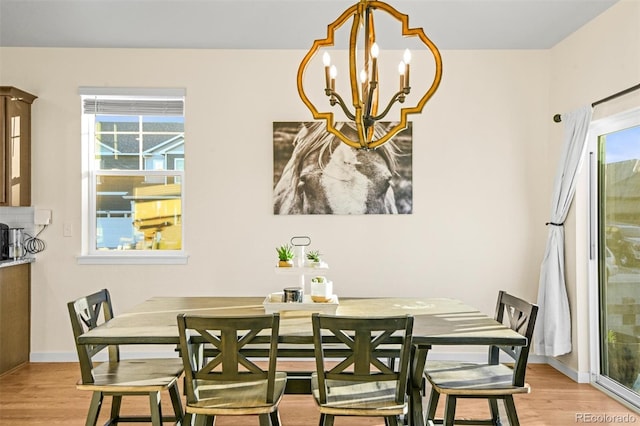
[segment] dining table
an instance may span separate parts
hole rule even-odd
[[[407,419],[410,425],[423,426],[425,422],[422,410],[422,399],[424,392],[423,371],[429,350],[434,346],[444,345],[492,345],[523,346],[527,344],[527,339],[507,326],[496,321],[492,317],[457,299],[444,298],[391,297],[361,298],[340,298],[335,314],[341,316],[381,316],[410,315],[414,316],[413,343],[408,390],[409,409]],[[181,314],[211,316],[247,316],[264,315],[266,299],[259,297],[225,297],[211,296],[191,297],[152,297],[79,336],[78,344],[99,344],[138,345],[142,344],[179,345],[177,316]],[[309,359],[314,356],[311,317],[312,310],[284,310],[280,312],[280,320],[278,358]],[[310,388],[300,384],[303,375],[299,372],[290,372],[291,378],[290,393],[307,393]]]

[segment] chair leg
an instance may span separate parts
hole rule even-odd
[[[279,412],[278,408],[271,413],[270,414],[271,421],[273,426],[280,426],[281,424],[279,413]]]
[[[385,425],[388,426],[398,426],[398,420],[397,416],[387,416],[389,417],[385,417]]]
[[[439,401],[439,397],[440,395],[438,391],[432,388],[429,399],[427,410],[427,420],[434,420],[438,402]]]
[[[322,414],[321,417],[321,421],[320,425],[323,426],[333,426],[334,424],[334,416],[329,414]]]
[[[258,416],[259,420],[259,425],[262,426],[272,426],[270,414],[261,414]]]
[[[97,391],[93,393],[87,417],[85,424],[87,426],[95,426],[100,412],[103,400],[103,393]]]
[[[488,400],[491,417],[492,420],[494,425],[500,426],[501,422],[500,415],[498,407],[498,403],[497,399],[491,398],[488,399]]]
[[[512,395],[506,395],[504,401],[504,402],[510,426],[519,426],[519,422],[513,397]]]
[[[389,358],[388,359],[388,367],[393,370],[395,371],[396,359],[395,357],[391,357]]]
[[[457,400],[455,396],[451,395],[447,395],[445,406],[444,420],[443,421],[444,426],[453,426],[454,424],[456,405]]]
[[[116,425],[120,416],[120,412],[122,399],[122,395],[113,395],[112,398],[111,415],[111,419]]]
[[[177,382],[168,389],[174,412],[176,419],[176,423],[183,425],[184,414],[181,397],[179,391],[178,387]]]
[[[190,413],[185,413],[184,417],[183,418],[182,426],[193,426],[194,422],[194,416]]]
[[[150,392],[149,395],[150,404],[151,418],[152,425],[157,426],[162,426],[163,422],[162,421],[161,400],[161,396],[159,391],[154,392]]]
[[[195,425],[198,426],[213,426],[215,422],[215,417],[213,416],[197,415],[195,415]]]

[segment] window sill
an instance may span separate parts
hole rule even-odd
[[[128,254],[126,255],[81,255],[76,257],[77,264],[84,265],[172,265],[187,264],[189,256],[185,254],[163,255],[142,255]]]

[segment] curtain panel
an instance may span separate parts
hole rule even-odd
[[[563,131],[563,145],[561,157],[554,183],[551,210],[546,248],[542,263],[539,281],[538,298],[539,311],[533,339],[535,353],[540,355],[557,356],[571,352],[571,320],[565,280],[564,247],[564,224],[575,193],[576,176],[584,157],[588,132],[593,108],[589,105],[562,115]]]

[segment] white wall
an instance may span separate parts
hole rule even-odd
[[[330,264],[338,295],[401,295],[457,297],[491,314],[497,290],[503,288],[534,301],[537,296],[538,270],[544,246],[552,180],[561,142],[561,126],[551,122],[552,114],[565,112],[638,83],[640,77],[640,2],[624,0],[549,51],[444,51],[444,76],[440,89],[414,123],[414,214],[409,216],[273,216],[271,212],[272,169],[271,122],[286,120],[306,120],[310,117],[295,91],[295,71],[304,51],[131,50],[0,48],[0,84],[17,86],[39,96],[33,107],[33,206],[53,210],[53,225],[41,236],[49,245],[33,265],[32,320],[32,353],[36,360],[72,357],[73,349],[65,306],[66,301],[105,286],[110,288],[119,312],[153,295],[262,295],[282,287],[282,277],[274,275],[275,247],[295,235],[309,235]],[[79,266],[74,258],[80,252],[81,193],[78,86],[186,86],[187,90],[186,242],[190,257],[188,265],[162,266]],[[568,288],[574,325],[573,346],[584,354],[587,346],[585,290],[584,243],[584,192],[579,189],[574,210],[567,223]],[[574,353],[559,359],[569,369],[584,371],[588,362]],[[73,224],[74,236],[62,237],[62,224]]]
[[[282,288],[282,277],[274,275],[275,247],[295,235],[309,235],[326,256],[337,293],[345,296],[392,295],[457,297],[491,313],[497,290],[503,288],[534,301],[537,295],[538,271],[544,245],[551,187],[561,141],[561,126],[550,121],[553,114],[565,112],[636,84],[640,78],[640,2],[624,0],[549,51],[444,51],[444,76],[440,89],[414,123],[414,213],[409,216],[274,216],[271,212],[272,169],[271,122],[311,118],[295,91],[295,71],[304,51],[129,50],[0,48],[0,85],[13,85],[38,95],[33,107],[33,206],[53,210],[53,225],[41,236],[49,245],[33,265],[32,350],[34,359],[69,358],[74,352],[64,303],[101,287],[110,287],[119,312],[153,295],[261,295]],[[190,257],[188,265],[162,266],[77,266],[75,256],[80,253],[81,184],[78,86],[177,86],[187,88],[186,244]],[[572,310],[574,349],[586,354],[586,286],[584,214],[577,207],[567,222],[568,288]],[[559,359],[569,369],[584,371],[588,361],[574,353]],[[62,226],[66,221],[74,227],[73,237],[62,237]],[[584,190],[578,189],[576,205],[584,205]]]
[[[271,126],[273,121],[311,119],[295,90],[295,74],[303,51],[122,50],[0,48],[0,84],[16,86],[40,96],[33,105],[33,206],[53,210],[53,225],[41,236],[49,245],[32,266],[32,351],[34,360],[72,357],[73,349],[65,302],[105,286],[111,289],[119,312],[153,295],[261,295],[282,288],[282,277],[274,275],[275,247],[295,235],[309,235],[326,256],[339,296],[415,295],[457,297],[491,314],[497,290],[503,288],[534,301],[537,296],[539,266],[545,241],[552,181],[561,145],[561,126],[551,121],[552,114],[566,112],[640,82],[640,2],[623,0],[549,51],[443,51],[444,75],[441,87],[414,123],[414,214],[409,216],[274,216],[271,212],[272,168]],[[186,266],[79,266],[74,258],[80,252],[81,192],[78,86],[177,86],[187,88],[186,243],[190,258]],[[568,289],[572,313],[574,349],[585,355],[587,347],[584,189],[578,188],[574,209],[567,222]],[[558,359],[567,368],[584,373],[589,360],[574,353]],[[73,237],[62,237],[62,226],[66,221],[74,227]]]
[[[295,235],[308,235],[325,256],[338,295],[345,296],[442,296],[459,298],[492,315],[498,289],[505,289],[530,300],[536,299],[538,270],[544,243],[544,223],[548,201],[547,157],[542,149],[549,130],[549,51],[443,51],[444,75],[440,88],[420,116],[414,116],[413,215],[394,216],[273,216],[272,211],[272,121],[309,120],[311,116],[297,95],[294,79],[303,51],[249,51],[2,48],[0,84],[20,87],[39,96],[33,107],[33,206],[53,210],[53,223],[42,236],[48,246],[33,265],[32,302],[32,359],[66,358],[73,350],[65,303],[70,300],[103,287],[110,288],[118,312],[155,295],[263,295],[283,288],[283,277],[274,274],[275,247]],[[187,91],[186,116],[185,245],[190,257],[187,265],[145,266],[115,266],[77,265],[81,244],[81,175],[79,86],[185,87]],[[62,226],[68,221],[74,229],[73,237],[63,237]]]
[[[567,112],[640,83],[640,2],[633,0],[622,0],[604,13],[551,50],[551,90],[550,103],[553,113]],[[566,223],[567,290],[569,295],[573,326],[572,330],[573,352],[558,359],[561,364],[577,371],[580,376],[588,379],[589,363],[588,297],[587,250],[587,202],[586,167],[583,167],[573,206]],[[562,125],[553,125],[550,129],[549,153],[552,158],[557,158],[562,138]]]

